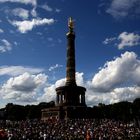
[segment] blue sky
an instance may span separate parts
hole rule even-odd
[[[67,23],[69,16],[73,17],[75,25],[76,41],[75,39],[76,55],[76,70],[77,84],[86,87],[86,104],[92,106],[101,103],[109,104],[121,101],[133,101],[135,98],[140,97],[140,1],[138,0],[67,0],[0,0],[0,80],[0,107],[5,106],[8,102],[12,102],[16,104],[36,104],[43,101],[47,102],[55,99],[55,88],[59,86],[64,85],[65,81],[66,51],[67,43],[66,34],[68,31]]]

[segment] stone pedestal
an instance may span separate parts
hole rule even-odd
[[[51,118],[62,119],[68,119],[81,118],[85,118],[87,117],[86,112],[85,112],[87,108],[85,102],[85,93],[86,89],[84,87],[78,86],[64,86],[56,88],[56,107],[51,108],[42,110],[42,120],[53,119]]]
[[[73,85],[75,86],[64,86],[56,88],[56,105],[59,106],[86,106],[85,101],[85,93],[86,89],[84,87]]]

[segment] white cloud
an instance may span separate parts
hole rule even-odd
[[[93,80],[85,81],[84,78],[84,73],[80,73],[78,72],[76,73],[77,85],[86,87],[87,91],[86,92],[86,103],[91,106],[96,105],[99,103],[103,103],[108,104],[117,102],[122,101],[133,101],[135,98],[140,97],[140,61],[137,57],[137,55],[133,52],[125,52],[125,53],[113,60],[108,62],[106,62],[105,66],[97,73],[95,75],[92,79]],[[56,92],[55,89],[60,86],[64,86],[65,84],[65,80],[64,78],[59,80],[54,84],[52,84],[44,89],[44,94],[38,98],[38,101],[48,101],[55,100],[56,96]]]
[[[50,12],[55,11],[57,13],[59,13],[61,10],[57,8],[54,9],[47,4],[43,4],[45,5],[41,5],[40,8],[41,8],[47,11],[48,12]]]
[[[56,91],[55,90],[57,87],[64,86],[66,81],[66,80],[67,79],[63,78],[59,80],[57,80],[55,84],[52,84],[45,88],[44,90],[44,94],[40,97],[39,96],[38,101],[47,101],[48,102],[54,100],[55,102],[56,95]],[[76,77],[77,81],[76,81],[78,85],[82,86],[84,83],[83,77],[83,73],[76,72]]]
[[[57,80],[55,84],[52,84],[44,88],[44,94],[43,92],[42,96],[38,97],[37,100],[39,102],[46,102],[55,101],[56,93],[55,89],[60,86],[64,86],[65,84],[65,78],[62,79],[58,80]]]
[[[61,10],[57,8],[54,10],[58,13],[62,11]]]
[[[112,100],[111,98],[110,103],[118,102],[123,101],[128,101],[132,102],[133,101],[137,98],[140,97],[140,87],[136,86],[132,86],[134,87],[128,87],[116,88],[111,92]]]
[[[87,91],[86,92],[86,104],[89,106],[98,105],[99,103],[110,104],[111,99],[112,101],[112,97],[109,92],[108,94],[107,92],[105,93],[96,92],[93,88],[93,86],[90,80],[85,86]],[[114,103],[113,101],[112,103]]]
[[[118,40],[122,41],[118,44],[118,48],[120,49],[123,49],[125,47],[130,47],[140,45],[140,36],[137,34],[124,32],[120,34],[118,38]]]
[[[140,14],[140,1],[138,0],[122,0],[124,1],[120,0],[111,0],[111,2],[108,9],[105,11],[108,13],[114,17],[114,18],[118,19],[122,18],[127,17],[135,16]]]
[[[108,44],[114,41],[115,39],[116,41],[116,37],[112,37],[110,38],[106,38],[103,42],[103,44],[107,45]]]
[[[76,72],[76,82],[78,86],[84,86],[85,81],[84,80],[83,76],[85,75],[83,74],[85,73],[81,72],[82,73]]]
[[[32,75],[28,73],[25,73],[21,75],[16,77],[11,77],[6,83],[2,85],[0,92],[1,95],[3,99],[8,99],[12,100],[16,102],[27,102],[27,103],[31,102],[35,102],[36,100],[37,93],[39,92],[41,87],[45,84],[47,80],[47,76],[44,74],[42,74]]]
[[[46,102],[55,101],[56,93],[55,89],[55,85],[52,85],[46,88],[44,88],[44,92],[42,96],[37,98],[37,101],[42,102]]]
[[[37,17],[36,7],[34,7],[31,11],[31,15],[34,17]]]
[[[53,10],[48,4],[45,4],[40,7],[49,12],[50,12],[54,11]]]
[[[108,62],[106,62],[105,66],[97,73],[96,73],[91,82],[90,80],[86,82],[85,86],[87,90],[86,95],[86,101],[88,105],[97,105],[98,103],[102,103],[109,104],[118,102],[123,101],[132,101],[136,98],[140,97],[140,61],[137,57],[137,55],[133,52],[125,52],[125,53],[113,60]]]
[[[54,23],[54,19],[49,19],[45,18],[43,19],[32,19],[31,21],[27,20],[21,21],[10,21],[10,23],[14,26],[16,26],[21,33],[26,33],[34,28],[34,27],[43,25],[48,24],[49,25]]]
[[[121,32],[123,33],[119,33],[121,34],[117,37],[106,38],[103,42],[103,44],[108,45],[106,44],[115,43],[114,45],[118,47],[118,49],[124,49],[126,47],[131,47],[140,45],[140,35],[135,33]]]
[[[4,30],[0,28],[0,33],[4,33]]]
[[[16,8],[12,10],[13,15],[17,16],[23,19],[24,21],[24,19],[28,19],[29,15],[29,11],[25,9],[21,8]]]
[[[0,0],[0,3],[8,2],[15,3],[30,4],[34,6],[38,5],[37,4],[37,0]]]
[[[50,71],[52,71],[58,68],[64,67],[61,65],[57,64],[55,65],[50,67],[49,70]]]
[[[135,99],[140,97],[140,87],[137,86],[129,87],[116,88],[113,90],[109,92],[102,93],[94,91],[94,89],[92,88],[90,89],[87,85],[86,89],[87,87],[86,98],[86,103],[91,106],[96,105],[100,103],[109,104],[116,103],[122,101],[127,101],[131,102],[135,100]]]
[[[18,66],[0,66],[0,73],[1,77],[2,75],[17,76],[22,74],[26,72],[30,73],[31,74],[35,74],[45,71],[43,69],[30,67]]]
[[[1,40],[2,45],[0,45],[0,52],[4,53],[5,52],[13,50],[12,49],[12,45],[8,40],[4,39]]]
[[[86,101],[87,105],[92,105],[90,106],[96,105],[99,103],[103,103],[108,104],[117,102],[122,101],[133,101],[135,98],[140,97],[140,61],[137,56],[134,52],[125,52],[125,53],[111,61],[105,63],[104,67],[100,69],[98,73],[96,73],[94,77],[88,81],[84,81],[84,73],[82,73],[76,72],[76,77],[77,85],[86,87],[87,91],[86,92]],[[48,102],[54,100],[54,102],[56,97],[56,93],[55,89],[60,86],[64,86],[65,84],[66,79],[64,78],[58,80],[53,84],[47,83],[47,76],[44,74],[40,74],[34,75],[27,73],[22,74],[16,77],[11,77],[8,81],[3,84],[1,88],[0,93],[3,99],[8,100],[6,99],[12,100],[15,102],[19,101],[20,102],[32,103],[35,102],[41,102],[43,101]]]
[[[112,61],[106,62],[105,66],[96,74],[92,80],[93,87],[98,91],[103,92],[108,92],[120,86],[123,86],[123,84],[136,84],[136,85],[140,84],[140,60],[137,59],[137,55],[133,52],[125,52],[125,53],[120,56],[122,57],[119,57]]]

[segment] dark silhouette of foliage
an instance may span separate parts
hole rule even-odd
[[[90,118],[94,118],[98,119],[105,118],[112,119],[121,120],[125,121],[136,120],[140,119],[140,98],[136,98],[133,103],[125,101],[108,105],[107,105],[100,103],[99,102],[98,106],[95,106],[90,109],[91,114]],[[0,115],[0,119],[18,120],[33,119],[40,119],[41,117],[41,110],[45,108],[55,107],[55,103],[52,101],[47,103],[46,102],[42,102],[37,105],[25,105],[27,106],[16,105],[12,103],[8,103],[5,108],[0,109]],[[4,113],[4,117],[2,116]]]
[[[34,119],[40,119],[41,117],[41,110],[45,108],[53,107],[56,104],[52,101],[48,103],[46,103],[44,102],[37,105],[25,105],[27,106],[17,105],[12,103],[8,103],[5,108],[4,108],[0,110],[2,115],[3,113],[4,115],[2,118],[0,115],[0,119],[15,120],[19,120]]]
[[[137,98],[133,103],[125,101],[119,102],[120,103],[116,103],[109,105],[105,105],[101,103],[98,104],[98,106],[94,107],[93,108],[95,114],[95,118],[106,118],[119,120],[128,121],[138,118],[139,119],[138,117],[140,116],[140,98]]]

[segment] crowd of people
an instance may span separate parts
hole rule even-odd
[[[36,120],[16,121],[0,121],[0,140],[72,140],[76,139],[85,140],[136,140],[140,139],[140,128],[137,126],[132,122],[126,123],[119,121],[112,120],[106,119],[97,120],[93,119],[78,119],[76,120],[49,120],[45,122]]]

